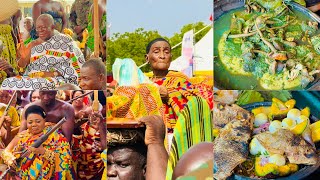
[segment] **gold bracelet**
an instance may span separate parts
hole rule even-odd
[[[45,150],[45,153],[43,155],[44,158],[52,162],[54,162],[55,158],[54,160],[55,156],[55,153],[51,151],[47,150]]]
[[[14,155],[9,151],[8,150],[4,150],[3,152],[2,150],[1,156],[5,163],[6,164],[10,166],[12,165],[14,160],[16,159]]]

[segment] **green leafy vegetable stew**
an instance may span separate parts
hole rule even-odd
[[[311,20],[304,14],[290,7],[282,0],[248,0],[244,8],[231,11],[215,21],[215,54],[217,55],[215,61],[215,80],[221,84],[227,89],[263,89],[270,90],[293,89],[303,89],[311,82],[315,80],[315,76],[320,72],[320,37],[318,27],[318,23]]]

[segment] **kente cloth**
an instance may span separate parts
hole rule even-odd
[[[162,115],[163,113],[162,103],[158,88],[154,85],[150,84],[141,84],[137,86],[120,86],[116,88],[113,95],[107,98],[107,119],[118,118],[138,119],[144,116],[151,115]]]
[[[104,164],[101,158],[101,150],[100,152],[96,150],[95,146],[95,142],[100,142],[100,135],[99,131],[95,130],[96,129],[90,127],[89,123],[85,123],[81,127],[83,131],[83,136],[79,144],[80,150],[81,151],[80,156],[78,160],[77,169],[78,179],[84,180],[88,180],[102,175],[104,167]]]
[[[104,170],[103,175],[101,180],[107,180],[107,149],[105,149],[101,154],[101,158],[104,164],[104,168],[105,166]]]
[[[88,16],[88,24],[87,28],[89,36],[88,37],[87,43],[87,47],[90,48],[91,52],[95,51],[94,50],[94,30],[92,22],[92,13],[90,12]],[[105,35],[107,30],[106,29],[106,14],[103,14],[103,15],[100,22],[99,27],[101,34],[101,36],[103,36]],[[101,38],[103,37],[99,37]]]
[[[12,35],[11,30],[12,32],[12,28],[10,25],[6,24],[0,24],[0,39],[3,43],[3,50],[0,56],[0,57],[4,59],[9,63],[10,63],[13,68],[16,69],[17,65],[16,56],[16,49],[14,41]]]
[[[190,98],[192,98],[195,96],[201,97],[206,100],[211,110],[213,106],[213,92],[209,89],[203,88],[199,85],[195,87],[194,85],[190,83],[187,76],[180,72],[169,71],[166,77],[159,80],[153,81],[160,86],[165,86],[167,89],[169,98],[167,103],[164,103],[166,120],[166,124],[168,128],[168,132],[172,132],[174,128],[179,115],[186,105]]]
[[[67,180],[76,179],[72,164],[71,153],[70,146],[67,139],[64,137],[60,131],[55,131],[50,135],[46,141],[42,144],[45,149],[49,151],[54,152],[54,159],[49,160],[43,155],[37,155],[33,153],[26,157],[21,160],[17,167],[16,171],[19,177],[24,180],[29,179],[43,179],[41,180],[63,179]],[[43,132],[37,135],[33,135],[27,130],[22,132],[18,134],[19,140],[17,144],[13,150],[14,155],[18,158],[21,156],[21,153],[17,153],[25,150],[31,146],[39,137],[51,129],[48,125],[43,131]]]
[[[68,83],[78,85],[78,79],[80,76],[80,69],[85,61],[84,57],[82,53],[75,43],[68,36],[58,33],[45,42],[33,47],[31,50],[31,56],[30,61],[23,76],[17,76],[5,79],[1,85],[1,89],[9,90],[9,89],[38,90],[51,90],[64,83]],[[52,77],[40,77],[36,75],[42,72],[55,72],[53,71],[59,72],[62,76]]]
[[[8,116],[11,118],[11,126],[16,127],[20,126],[20,118],[18,113],[16,109],[17,108],[15,108],[12,106],[10,106],[8,110],[7,115]],[[0,103],[0,117],[1,117],[7,106],[6,104],[2,103]]]
[[[173,137],[169,154],[169,158],[168,162],[166,179],[170,180],[172,176],[173,170],[179,160],[184,153],[188,151],[189,148],[198,143],[203,142],[213,142],[213,137],[212,128],[213,130],[212,121],[212,112],[210,109],[208,104],[202,97],[192,96],[188,101],[184,109],[179,113],[173,134]]]
[[[46,12],[41,12],[41,14],[48,14],[52,16],[54,20],[55,29],[60,32],[62,32],[63,28],[62,30],[63,25],[62,14],[65,12],[59,11],[58,12],[52,11],[44,11]],[[33,39],[31,40],[36,40],[38,37],[35,27],[36,26],[33,26],[30,32],[30,37]]]

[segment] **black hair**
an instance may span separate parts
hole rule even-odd
[[[161,37],[160,38],[152,39],[154,40],[150,41],[146,47],[146,54],[148,54],[152,45],[157,42],[160,41],[164,41],[168,43],[170,47],[171,50],[171,46],[169,42],[169,41]]]
[[[107,76],[106,66],[107,65],[103,63],[103,61],[97,58],[92,58],[90,59],[84,63],[82,67],[88,67],[93,69],[96,73],[100,75],[100,74],[104,74],[102,75]]]
[[[45,119],[46,118],[46,114],[43,108],[37,105],[32,105],[28,107],[25,111],[25,119],[27,119],[28,115],[31,114],[37,114],[41,116]]]
[[[84,90],[76,90],[72,91],[71,95],[71,99],[75,98],[73,97],[76,92],[82,92],[80,93],[84,94]]]
[[[147,162],[147,146],[142,142],[138,142],[135,144],[127,144],[123,145],[111,146],[112,147],[108,149],[108,153],[112,153],[112,152],[117,150],[126,148],[130,149],[139,154],[139,159],[136,160],[140,163],[140,164],[143,169]]]
[[[32,99],[32,95],[35,91],[36,90],[33,90],[31,91],[30,92],[29,100],[31,103]]]

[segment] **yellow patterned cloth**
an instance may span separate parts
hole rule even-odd
[[[20,119],[19,115],[17,111],[14,107],[10,106],[9,111],[8,109],[7,117],[8,115],[11,119],[11,126],[16,127],[20,126]],[[1,117],[6,107],[6,105],[2,103],[0,103],[0,117]]]
[[[21,160],[18,164],[16,171],[18,175],[21,179],[42,179],[46,180],[57,179],[66,179],[64,180],[76,179],[74,171],[72,165],[71,153],[70,146],[66,138],[59,132],[56,131],[50,135],[46,141],[42,144],[45,149],[53,154],[53,158],[49,158],[44,155],[37,155],[33,153],[26,157]],[[18,134],[19,140],[17,144],[12,151],[17,159],[21,156],[21,153],[16,153],[23,151],[27,149],[42,135],[48,131],[52,127],[48,126],[43,130],[43,132],[37,135],[33,135],[27,130],[22,132]]]
[[[103,160],[105,168],[104,169],[103,175],[101,180],[107,180],[107,149],[105,149],[101,154],[101,159]]]
[[[107,98],[107,119],[118,118],[122,118],[137,119],[149,115],[162,115],[162,103],[158,88],[151,84],[141,84],[135,87],[133,86],[120,86],[115,89],[113,96]]]
[[[13,68],[15,68],[17,67],[16,54],[16,49],[14,41],[11,33],[12,29],[12,28],[10,25],[6,24],[0,24],[0,39],[3,43],[3,50],[1,54],[1,57],[7,60],[7,62],[9,62]]]

